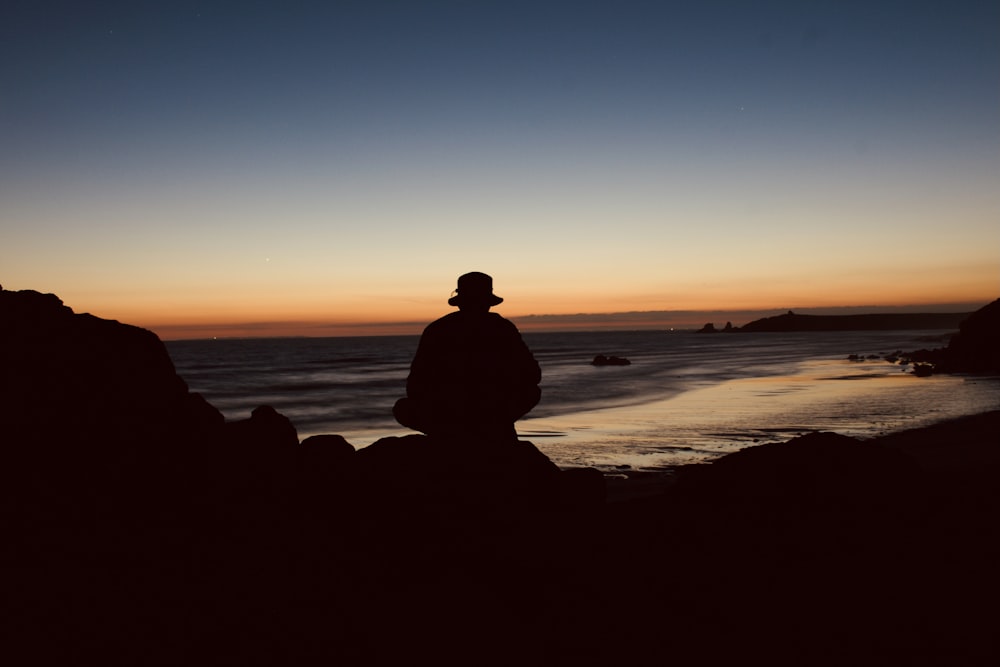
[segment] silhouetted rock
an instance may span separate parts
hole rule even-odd
[[[921,376],[928,376],[936,372],[1000,372],[1000,298],[968,316],[962,321],[957,334],[952,336],[945,348],[923,349],[900,355],[907,361],[914,363],[914,374]]]
[[[332,455],[339,457],[353,455],[356,450],[342,435],[323,434],[321,435],[316,435],[303,439],[301,443],[304,448],[311,448],[328,452]]]
[[[706,323],[702,328],[697,331],[697,333],[717,333],[721,332],[726,333],[731,333],[739,330],[738,328],[734,327],[730,321],[727,321],[723,329],[717,329],[714,325],[714,323]]]
[[[919,478],[919,467],[914,460],[901,452],[834,433],[818,432],[798,437],[788,441],[749,447],[723,457],[707,465],[689,466],[682,470],[675,488],[678,493],[695,493],[711,502],[748,502],[789,503],[801,508],[850,503],[868,505],[877,499],[885,500],[894,494],[912,491]]]
[[[280,454],[292,456],[292,465],[286,472],[287,476],[283,481],[285,487],[279,492],[299,506],[296,511],[306,511],[328,517],[333,505],[347,501],[355,494],[356,449],[340,435],[316,435],[304,439],[300,445],[285,450]]]
[[[357,452],[357,473],[360,486],[384,499],[401,500],[409,503],[427,501],[467,504],[471,502],[521,507],[550,508],[558,501],[560,490],[560,470],[530,442],[518,440],[481,442],[413,434],[408,436],[383,438]]]
[[[61,442],[61,448],[86,449],[89,455],[150,440],[162,442],[180,435],[203,434],[222,425],[222,415],[196,395],[189,394],[185,382],[178,376],[162,342],[151,331],[86,314],[76,314],[54,295],[28,291],[0,291],[0,365],[4,370],[0,384],[0,407],[6,436],[21,442]]]
[[[594,357],[591,364],[597,366],[606,366],[610,365],[619,366],[629,365],[632,363],[629,359],[612,355],[607,355],[599,354]]]
[[[325,434],[311,436],[303,440],[300,447],[300,457],[311,464],[331,468],[353,464],[356,452],[356,448],[340,435]]]
[[[952,338],[948,345],[947,364],[956,370],[1000,372],[1000,298],[970,315],[963,321],[958,334]]]
[[[226,438],[231,441],[249,446],[265,448],[293,447],[298,446],[299,442],[296,429],[289,419],[276,411],[273,407],[265,405],[256,408],[252,411],[250,419],[226,423]]]
[[[607,499],[607,486],[603,475],[599,470],[592,468],[575,468],[561,471],[558,477],[559,499],[559,504],[564,507],[595,507],[603,504]]]

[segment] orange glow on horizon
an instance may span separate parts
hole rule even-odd
[[[612,310],[598,311],[566,310],[557,313],[555,308],[544,314],[506,311],[503,304],[493,310],[515,322],[522,331],[556,331],[613,329],[698,328],[710,320],[720,325],[729,320],[737,327],[759,318],[780,314],[788,310],[825,311],[877,312],[880,308],[894,311],[900,309],[910,312],[972,312],[992,301],[996,296],[962,301],[910,301],[905,303],[879,302],[872,300],[865,304],[829,303],[786,303],[770,307],[703,307],[687,309]],[[167,320],[122,320],[154,331],[164,340],[191,338],[236,337],[300,337],[418,335],[428,323],[455,309],[446,307],[426,311],[425,316],[403,320],[384,313],[380,318],[354,319],[343,317],[285,319],[269,318],[263,313],[225,319],[205,317]]]
[[[885,275],[798,276],[766,279],[757,276],[742,283],[731,276],[717,275],[714,280],[677,281],[676,285],[649,283],[641,289],[629,289],[624,282],[594,280],[585,285],[571,283],[551,286],[540,276],[509,275],[498,271],[494,278],[495,292],[506,300],[494,310],[527,330],[561,330],[605,328],[694,328],[714,319],[719,325],[730,319],[736,327],[758,318],[791,310],[858,308],[869,311],[900,307],[956,311],[975,310],[1000,296],[996,269],[979,266],[933,271],[921,276],[917,269]],[[453,310],[447,303],[452,284],[428,284],[428,279],[408,284],[396,275],[358,288],[353,284],[330,289],[321,285],[303,289],[292,284],[239,286],[231,285],[144,290],[137,284],[94,292],[55,287],[51,289],[74,311],[148,328],[164,339],[228,337],[329,336],[419,334],[426,324]]]

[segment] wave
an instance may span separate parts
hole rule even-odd
[[[995,384],[942,387],[940,379],[918,384],[904,382],[912,377],[878,357],[900,349],[919,349],[928,332],[761,333],[706,335],[689,332],[613,332],[527,333],[523,336],[542,367],[542,401],[517,428],[542,434],[546,452],[561,465],[654,465],[650,462],[701,460],[707,452],[724,453],[734,446],[799,434],[820,428],[863,434],[910,423],[926,414],[961,414],[975,406],[1000,404]],[[338,432],[360,447],[400,428],[391,417],[392,403],[404,394],[407,372],[419,338],[401,337],[179,341],[166,343],[179,375],[231,420],[244,419],[259,405],[270,405],[290,418],[302,436]],[[622,356],[633,362],[626,366],[595,366],[590,363],[596,354]],[[846,361],[851,354],[874,358],[862,364]]]

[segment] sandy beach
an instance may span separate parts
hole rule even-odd
[[[990,467],[1000,463],[1000,412],[992,410],[983,413],[952,418],[918,427],[905,429],[872,438],[859,438],[874,445],[898,449],[917,460],[929,473],[977,470],[981,466]],[[624,470],[605,474],[609,503],[645,498],[663,493],[672,485],[687,466],[699,466],[703,463],[693,463],[660,470]],[[823,432],[822,428],[802,430],[806,432]]]
[[[524,420],[517,425],[523,437],[536,443],[551,459],[564,466],[595,466],[607,473],[628,471],[653,473],[681,465],[710,461],[748,446],[782,441],[814,431],[832,431],[866,440],[1000,407],[1000,383],[995,375],[941,375],[919,379],[880,359],[858,363],[839,359],[822,359],[800,364],[795,373],[739,379],[692,389],[667,399],[630,406],[583,412],[557,417]]]

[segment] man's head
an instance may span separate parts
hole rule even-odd
[[[447,304],[461,308],[483,308],[488,309],[503,302],[503,299],[493,294],[492,277],[482,272],[470,272],[459,277],[454,295],[449,300]]]

